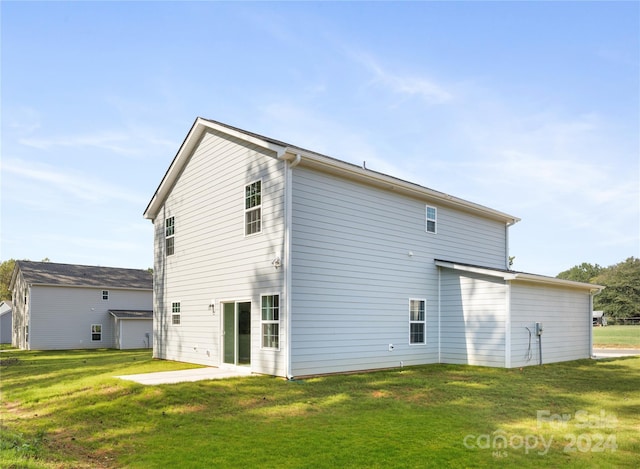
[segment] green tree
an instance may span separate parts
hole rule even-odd
[[[605,269],[597,264],[593,265],[585,262],[576,266],[575,266],[568,270],[564,271],[557,275],[557,278],[586,283],[597,283],[592,280],[602,273]]]
[[[604,310],[610,317],[619,318],[640,317],[640,259],[634,257],[630,257],[624,261],[603,270],[599,275],[594,278],[592,283],[603,285],[606,287],[595,299],[594,305],[597,310]]]
[[[11,300],[12,298],[11,292],[9,288],[10,283],[16,260],[11,259],[10,260],[4,261],[0,264],[0,301]]]

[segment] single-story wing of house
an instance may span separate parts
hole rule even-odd
[[[11,301],[8,300],[0,302],[0,343],[5,344],[11,344],[12,322],[12,305]]]
[[[509,227],[520,220],[515,216],[351,163],[212,120],[197,117],[143,214],[154,224],[154,328],[153,343],[154,357],[215,366],[246,367],[255,372],[290,378],[313,375],[435,363],[453,363],[505,367],[515,367],[591,357],[592,303],[601,286],[512,271],[509,265]]]
[[[21,349],[38,350],[103,348],[147,348],[151,347],[152,321],[152,275],[148,270],[65,264],[46,262],[16,261],[10,287],[13,297],[13,312],[12,345]]]

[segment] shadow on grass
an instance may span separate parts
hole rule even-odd
[[[637,437],[627,437],[627,428],[638,424],[639,359],[583,361],[510,370],[450,365],[431,365],[370,373],[321,377],[293,382],[262,376],[155,386],[145,386],[111,377],[117,374],[138,372],[165,364],[151,360],[149,352],[84,351],[59,354],[37,353],[21,356],[21,365],[7,367],[2,386],[5,397],[16,406],[8,412],[7,424],[34,435],[46,433],[52,458],[72,457],[87,464],[100,464],[104,467],[203,467],[207,465],[234,466],[240,461],[245,465],[292,467],[382,467],[407,467],[428,453],[434,465],[464,466],[485,465],[491,454],[470,451],[461,444],[465,434],[488,434],[502,428],[534,428],[539,409],[554,414],[574,414],[579,410],[615,412],[621,422],[619,429],[629,447],[638,447]],[[523,454],[513,454],[511,461],[532,468],[541,461],[527,460]],[[562,464],[568,457],[560,452],[551,463]],[[615,456],[624,462],[625,452],[619,451]]]

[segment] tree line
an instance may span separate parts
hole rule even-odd
[[[557,278],[601,285],[606,288],[594,298],[594,310],[603,310],[608,317],[619,319],[640,317],[640,258],[630,257],[624,261],[608,267],[603,267],[597,264],[582,263],[558,274]]]

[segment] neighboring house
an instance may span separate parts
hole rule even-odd
[[[248,366],[252,372],[291,377],[434,363],[454,363],[510,367],[591,357],[592,296],[602,287],[508,270],[508,227],[520,220],[514,216],[374,171],[214,121],[197,118],[143,214],[155,227],[154,304],[154,357],[215,366]]]
[[[149,346],[149,336],[152,332],[152,276],[147,270],[63,264],[44,262],[16,261],[10,287],[13,297],[13,326],[12,345],[21,349],[38,350],[104,348],[142,348]]]
[[[607,324],[607,320],[605,314],[604,316],[604,311],[593,311],[593,326],[606,326]]]
[[[0,304],[0,343],[5,344],[10,344],[12,335],[12,305],[11,301],[2,301]]]

